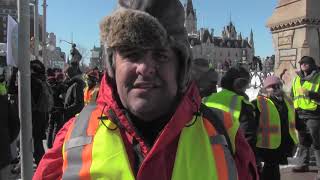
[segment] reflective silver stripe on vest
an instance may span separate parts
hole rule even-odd
[[[296,96],[297,95],[296,88],[296,82],[298,78],[297,76],[294,80],[293,85],[293,95]]]
[[[74,127],[71,133],[70,138],[66,143],[65,147],[65,151],[67,151],[67,163],[68,161],[67,167],[63,175],[62,179],[65,180],[71,180],[80,179],[79,174],[80,171],[82,167],[82,151],[84,146],[82,145],[90,144],[92,141],[92,137],[88,137],[86,133],[87,132],[88,124],[90,120],[91,114],[95,109],[96,108],[96,104],[88,104],[90,105],[85,106],[83,110],[82,110],[77,118],[74,123]]]
[[[231,153],[227,147],[225,146],[223,146],[224,154],[225,154],[225,158],[228,168],[229,180],[235,180],[239,179],[236,177],[238,177],[235,161]]]
[[[219,144],[221,144],[225,146],[228,146],[227,141],[224,135],[217,135],[215,136],[210,138],[210,141],[212,145]]]
[[[228,148],[228,143],[225,136],[221,134],[217,134],[216,136],[211,136],[210,139],[211,144],[214,145],[221,144],[223,148],[224,153],[228,171],[229,176],[229,180],[237,180],[238,178],[236,166],[233,155],[232,154],[232,147],[229,147]],[[215,113],[218,117],[219,120],[223,120],[224,118],[224,114],[222,110],[214,109],[210,109],[215,112]],[[236,106],[237,99],[237,96],[234,96],[232,100],[232,104],[233,102]],[[230,106],[230,114],[233,108],[233,110],[235,109],[232,105]],[[225,122],[221,122],[223,126],[223,124]],[[236,101],[233,100],[235,99]],[[231,150],[229,149],[230,148],[231,148]]]
[[[86,145],[91,143],[92,141],[92,137],[77,137],[70,139],[67,143],[66,141],[65,148],[66,149],[68,149],[66,150],[73,148]]]
[[[228,145],[226,139],[224,135],[218,134],[218,135],[211,137],[210,136],[210,141],[212,145],[214,145],[221,144],[224,152],[225,158],[225,159],[227,166],[229,178],[229,180],[237,180],[237,171],[235,162],[233,157],[228,147]]]
[[[267,101],[263,98],[259,98],[259,102],[261,105],[262,122],[262,126],[259,126],[259,128],[258,132],[261,132],[262,136],[262,145],[266,147],[268,147],[270,144],[268,136],[272,133],[278,132],[278,127],[270,127],[269,119],[269,115],[267,110],[268,108]]]
[[[316,88],[318,81],[318,79],[320,75],[319,72],[312,81],[312,85],[311,92],[316,92]]]
[[[238,95],[233,95],[230,105],[230,110],[232,121],[233,122],[234,120],[233,117],[234,119],[233,115],[235,111],[237,105],[238,99]]]

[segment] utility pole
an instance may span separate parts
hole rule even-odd
[[[38,0],[34,0],[34,54],[36,58],[37,59],[38,59],[39,53],[39,22],[38,5]]]
[[[32,138],[32,130],[31,107],[31,91],[30,76],[31,78],[30,69],[30,55],[29,51],[30,35],[30,15],[29,0],[18,0],[18,55],[19,82],[19,106],[20,128],[20,140],[21,162],[21,178],[25,180],[31,180],[33,175],[33,155],[32,151],[33,147]]]
[[[46,52],[46,48],[47,42],[46,43],[47,38],[46,27],[46,13],[47,15],[46,11],[47,5],[46,0],[43,0],[43,21],[42,36],[42,52],[43,62],[46,69],[48,65],[46,54],[47,56]]]

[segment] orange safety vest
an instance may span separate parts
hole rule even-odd
[[[99,120],[102,114],[102,110],[92,104],[88,104],[84,109],[70,127],[67,133],[63,147],[63,175],[62,179],[115,179],[134,180],[133,174],[120,131],[117,126],[110,120]],[[189,123],[193,125],[183,129],[180,136],[172,174],[172,180],[190,179],[230,180],[238,180],[237,172],[234,160],[230,151],[227,146],[226,137],[218,132],[218,131],[213,125],[212,121],[204,117],[196,117]],[[222,112],[220,115],[231,118],[230,113]]]
[[[84,101],[85,105],[89,104],[91,101],[94,102],[95,102],[96,99],[98,95],[99,87],[95,87],[91,89],[90,90],[87,86],[84,91]]]

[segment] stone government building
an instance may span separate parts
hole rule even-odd
[[[192,0],[188,0],[185,6],[185,26],[187,30],[188,36],[189,41],[192,48],[194,58],[204,58],[208,60],[215,67],[222,68],[229,65],[233,65],[239,62],[246,63],[251,63],[255,53],[253,34],[252,29],[249,38],[243,38],[241,33],[237,34],[236,28],[232,22],[230,21],[228,25],[224,27],[221,36],[215,36],[213,28],[210,31],[206,28],[200,28],[200,30],[197,29],[197,18],[196,11],[193,7]]]

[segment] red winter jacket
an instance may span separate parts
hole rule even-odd
[[[106,78],[103,78],[100,88],[99,96],[97,100],[97,105],[101,108],[107,104],[106,112],[110,107],[114,110],[122,125],[126,130],[121,132],[123,139],[132,168],[134,167],[134,160],[133,139],[136,139],[139,143],[144,159],[139,168],[136,178],[138,180],[170,180],[172,174],[178,142],[180,134],[186,123],[190,121],[198,110],[201,102],[201,99],[198,90],[194,84],[190,86],[176,110],[175,114],[164,128],[150,150],[143,140],[137,134],[129,123],[125,116],[113,98],[111,85],[107,83]],[[61,179],[62,175],[62,167],[63,163],[62,152],[62,147],[64,142],[64,138],[71,124],[75,121],[75,117],[65,124],[56,137],[53,147],[46,152],[41,161],[32,180],[52,180]],[[254,156],[242,133],[239,131],[236,137],[236,163],[238,171],[239,180],[254,180],[257,174]]]

